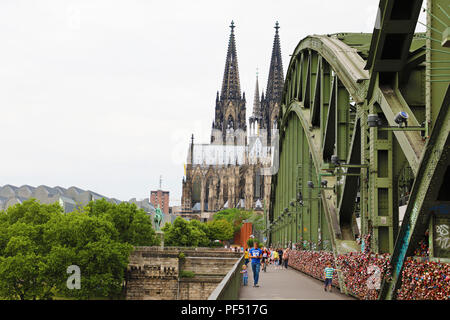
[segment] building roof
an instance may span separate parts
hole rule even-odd
[[[60,204],[63,208],[65,213],[68,213],[74,211],[75,209],[76,211],[77,205],[73,199],[63,196],[59,196],[59,202]]]
[[[201,206],[199,202],[198,202],[192,207],[192,211],[201,211]]]
[[[192,165],[197,165],[206,166],[215,165],[219,166],[236,165],[240,166],[245,164],[258,162],[270,165],[272,162],[272,151],[273,147],[265,145],[265,139],[257,139],[254,137],[249,138],[250,145],[234,145],[212,144],[194,144],[192,148],[193,152],[192,161]]]
[[[67,191],[72,190],[80,194],[81,193],[82,193],[86,190],[83,190],[77,187],[73,186],[71,186],[71,187],[67,189]]]
[[[5,185],[1,188],[11,188],[13,190],[17,190],[18,188],[18,187],[8,184],[6,185]]]
[[[4,210],[8,207],[17,203],[21,203],[31,198],[35,198],[42,203],[51,203],[58,202],[63,206],[66,213],[75,210],[77,206],[77,203],[81,202],[84,204],[92,200],[104,199],[112,203],[118,204],[123,201],[113,198],[109,198],[98,193],[88,190],[86,191],[80,188],[73,186],[67,189],[59,186],[53,188],[45,185],[41,185],[37,188],[28,185],[24,185],[19,188],[11,185],[6,185],[0,188],[0,210]],[[134,201],[138,207],[143,209],[147,212],[155,212],[154,206],[150,204],[148,198],[141,201]],[[33,192],[25,196],[18,196],[19,189],[28,189]],[[26,193],[21,193],[21,195],[26,195]],[[128,202],[133,203],[132,199]]]

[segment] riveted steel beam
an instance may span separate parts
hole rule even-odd
[[[306,240],[316,243],[328,237],[334,255],[359,250],[352,238],[359,233],[372,235],[371,247],[374,252],[391,252],[401,267],[405,256],[412,252],[417,238],[428,221],[418,219],[411,238],[409,232],[398,230],[398,213],[399,197],[404,202],[405,196],[400,189],[399,180],[406,170],[415,186],[419,184],[422,191],[410,197],[409,203],[415,203],[418,211],[405,217],[411,223],[427,206],[428,200],[421,204],[420,196],[427,193],[425,178],[439,185],[432,161],[426,169],[421,169],[431,151],[439,166],[444,168],[443,152],[435,150],[429,139],[442,146],[449,141],[429,135],[436,129],[442,136],[447,127],[438,123],[439,117],[436,112],[443,108],[435,102],[444,100],[442,87],[433,84],[445,84],[445,66],[435,65],[448,63],[444,57],[430,61],[428,52],[444,54],[444,48],[423,47],[425,39],[413,35],[421,0],[381,0],[379,16],[372,36],[363,34],[341,34],[307,37],[300,42],[293,53],[283,94],[283,106],[280,121],[283,141],[279,175],[273,180],[273,216],[279,216],[300,190],[305,204],[292,206],[293,215],[273,232],[273,238],[282,241]],[[383,127],[396,125],[394,118],[401,111],[409,113],[407,129],[373,127],[374,115],[379,117]],[[338,172],[329,161],[333,154],[353,165],[342,166]],[[323,175],[327,175],[328,188],[308,189],[307,180],[319,185]],[[361,229],[355,228],[355,216],[359,209]],[[427,72],[427,97],[425,98],[425,67]],[[428,120],[424,132],[421,128],[423,120]],[[440,46],[440,41],[434,41],[427,36],[428,41]],[[437,169],[442,177],[446,174],[441,169]],[[444,0],[436,0],[429,3],[440,3]],[[294,220],[295,228],[289,227]],[[406,245],[408,252],[401,251]],[[395,292],[390,288],[385,292]],[[399,241],[403,243],[399,250]]]
[[[332,81],[331,88],[330,99],[328,105],[328,110],[325,124],[324,137],[322,142],[323,154],[323,160],[330,159],[334,152],[334,148],[336,133],[336,107],[337,101],[336,97],[338,89],[338,80],[335,76]]]
[[[323,76],[322,65],[322,59],[320,56],[318,59],[317,65],[317,69],[316,74],[319,76],[315,76],[315,83],[314,88],[316,89],[312,92],[314,93],[312,102],[313,101],[311,109],[311,124],[314,126],[319,126],[320,124],[320,119],[321,97],[322,92],[321,87],[321,82],[322,84],[321,77]]]
[[[350,114],[349,116],[350,97],[348,92],[342,82],[338,79],[337,83],[335,117],[335,141],[336,155],[341,159],[346,159],[348,155],[349,143],[348,143],[350,136],[349,130],[350,126]]]
[[[311,104],[311,53],[309,50],[304,63],[305,72],[304,77],[304,85],[302,98],[303,106],[307,108],[309,108]]]
[[[397,126],[394,119],[397,114],[402,111],[407,112],[409,116],[408,123],[409,126],[419,126],[419,124],[414,115],[414,114],[406,103],[398,89],[394,89],[390,87],[385,87],[381,86],[377,96],[379,104],[390,126]],[[406,157],[414,173],[417,173],[419,162],[423,152],[425,143],[419,131],[394,131],[396,138],[399,142]]]
[[[421,160],[420,164],[407,206],[403,221],[390,262],[393,269],[392,281],[388,282],[384,282],[381,290],[380,299],[391,299],[395,298],[396,290],[400,285],[402,269],[405,258],[410,255],[429,224],[429,210],[432,205],[438,199],[446,172],[449,168],[450,164],[450,86],[448,86],[444,100],[438,116],[437,117],[436,125],[425,147],[427,151]]]
[[[361,176],[361,168],[349,168],[347,171],[343,180],[343,185],[340,200],[339,198],[338,215],[340,218],[340,226],[343,231],[343,238],[346,240],[354,240],[354,235],[351,228],[356,198],[358,190],[358,183]],[[361,163],[361,146],[360,142],[361,138],[360,118],[357,118],[351,143],[349,155],[347,159],[347,163]]]

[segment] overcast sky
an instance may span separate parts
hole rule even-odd
[[[216,92],[221,88],[231,21],[234,19],[241,87],[247,98],[247,118],[252,112],[256,68],[259,68],[260,89],[266,88],[267,78],[273,41],[275,21],[279,21],[284,70],[286,74],[291,54],[300,40],[308,35],[342,32],[372,32],[379,0],[316,0],[312,1],[254,0],[178,0],[88,0],[84,1],[58,0],[0,0],[0,7],[0,144],[1,148],[0,185],[10,184],[18,186],[25,184],[69,187],[73,185],[123,200],[146,198],[159,184],[159,176],[163,175],[163,189],[171,191],[171,205],[179,205],[183,168],[192,132],[197,143],[208,143],[214,112]]]

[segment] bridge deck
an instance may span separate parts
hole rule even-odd
[[[322,282],[306,275],[291,268],[285,269],[277,269],[274,265],[269,265],[266,273],[261,270],[259,280],[259,287],[253,287],[253,274],[251,268],[251,263],[248,263],[248,271],[249,280],[248,286],[241,286],[239,294],[240,300],[353,300],[354,298],[340,293],[339,289],[333,287],[332,292],[325,292]]]

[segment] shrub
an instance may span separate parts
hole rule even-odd
[[[191,271],[183,270],[181,270],[179,276],[181,278],[191,278],[195,277],[195,273]]]

